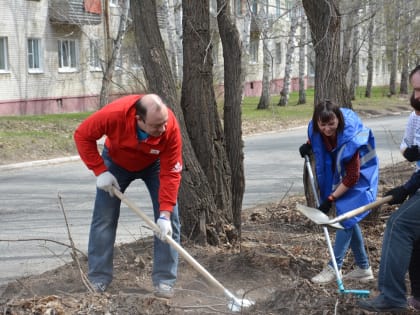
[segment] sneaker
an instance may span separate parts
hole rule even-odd
[[[159,283],[155,288],[154,295],[157,297],[165,298],[169,299],[173,297],[174,295],[174,291],[171,285],[170,285],[163,283]]]
[[[355,269],[345,275],[344,274],[344,279],[351,279],[358,280],[362,282],[366,282],[371,280],[374,279],[372,268],[370,267],[366,269],[363,269],[357,266]]]
[[[417,311],[420,311],[420,298],[410,297],[408,300],[408,305],[413,309]]]
[[[91,284],[93,289],[94,289],[94,291],[98,293],[102,293],[106,291],[107,287],[107,285],[101,282],[95,283],[92,282]]]
[[[335,271],[333,267],[329,265],[327,265],[318,275],[314,276],[311,280],[313,283],[324,284],[328,283],[336,279],[336,275]],[[341,270],[339,270],[340,275],[341,277]]]

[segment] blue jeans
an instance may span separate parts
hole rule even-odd
[[[337,265],[340,270],[349,247],[351,248],[354,256],[355,261],[358,266],[363,269],[367,269],[369,266],[369,262],[365,248],[362,233],[359,225],[355,224],[353,227],[346,229],[340,229],[336,231],[336,235],[334,247],[334,253],[336,260]],[[331,261],[329,263],[332,267],[332,263]]]
[[[410,265],[414,244],[420,237],[420,194],[417,193],[401,205],[400,208],[393,213],[388,220],[384,234],[378,280],[378,288],[380,292],[380,297],[384,299],[389,305],[406,307],[406,295],[405,276]]]
[[[90,281],[96,283],[100,282],[108,286],[113,279],[113,253],[120,210],[121,200],[117,197],[111,197],[107,191],[97,189],[95,202],[90,230],[88,249],[88,276]],[[152,201],[155,221],[157,220],[160,214],[158,197],[159,187],[159,179],[160,165],[159,160],[143,170],[135,172],[131,172],[124,169],[113,163],[108,154],[107,148],[104,148],[102,156],[108,169],[117,179],[123,193],[132,181],[138,179],[142,179],[146,185]],[[153,285],[164,283],[174,286],[177,277],[178,253],[165,242],[163,242],[155,236],[154,239],[154,258],[152,276]],[[176,204],[171,215],[173,234],[172,238],[179,243],[180,241],[180,224],[178,212],[178,205]]]

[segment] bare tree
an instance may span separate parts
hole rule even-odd
[[[233,214],[233,221],[240,234],[241,228],[241,214],[243,197],[245,188],[244,159],[242,133],[241,105],[243,89],[243,84],[244,78],[242,66],[242,45],[237,28],[231,18],[229,1],[225,0],[217,0],[217,8],[218,13],[217,18],[221,40],[223,45],[224,67],[224,78],[225,82],[224,95],[224,133],[226,141],[226,147],[231,173],[232,210]]]
[[[262,6],[257,18],[258,24],[261,28],[261,32],[263,47],[263,64],[262,87],[262,92],[256,109],[268,109],[270,102],[270,89],[271,79],[272,61],[272,57],[269,48],[269,32],[271,28],[268,17],[268,12],[265,13],[264,6]]]
[[[138,45],[138,49],[142,59],[149,91],[161,95],[174,111],[180,123],[183,142],[183,153],[184,167],[179,195],[180,213],[183,229],[183,235],[202,243],[217,244],[223,232],[224,217],[216,205],[209,182],[198,161],[190,140],[185,123],[183,112],[180,105],[175,83],[159,29],[156,14],[156,0],[144,0],[140,3],[136,0],[131,0],[134,25]]]
[[[291,74],[293,61],[293,54],[295,47],[295,35],[299,20],[298,17],[298,8],[295,4],[291,9],[290,14],[291,18],[290,23],[290,28],[288,36],[288,41],[286,51],[285,72],[283,81],[283,85],[282,89],[280,93],[280,97],[279,101],[277,105],[280,106],[284,106],[288,104]]]
[[[225,148],[225,143],[223,131],[219,115],[217,109],[217,105],[213,87],[213,74],[212,45],[210,29],[210,23],[209,0],[198,1],[194,0],[183,0],[182,4],[183,14],[183,51],[184,61],[181,103],[188,131],[195,154],[210,184],[214,200],[218,211],[209,215],[209,222],[221,222],[228,223],[233,221],[232,211],[231,172]],[[218,228],[215,233],[215,238],[221,232]],[[221,225],[217,228],[224,227]]]
[[[305,68],[306,62],[306,55],[305,51],[307,46],[306,44],[307,26],[306,28],[307,22],[304,13],[300,14],[300,27],[299,50],[299,91],[298,104],[306,104],[306,94],[305,83],[304,79],[306,67]]]
[[[315,96],[314,100],[315,104],[324,99],[330,99],[345,107],[351,107],[351,102],[344,79],[345,74],[341,69],[340,42],[340,29],[341,17],[338,4],[338,0],[327,0],[321,1],[303,0],[303,4],[308,20],[311,31],[311,35],[315,52]]]
[[[100,94],[100,99],[99,106],[102,107],[108,103],[109,92],[112,82],[112,78],[114,73],[116,61],[120,53],[123,39],[126,33],[128,24],[129,2],[131,0],[125,0],[120,3],[121,11],[118,30],[115,41],[111,36],[111,33],[109,25],[109,5],[108,1],[104,1],[105,8],[104,12],[105,26],[105,64],[103,67],[103,71],[102,84]]]
[[[373,1],[369,0],[368,2],[369,12],[371,14],[371,18],[369,19],[368,26],[367,35],[368,39],[367,66],[367,79],[366,86],[365,97],[369,98],[371,97],[371,93],[373,81],[373,62],[374,56],[373,58],[374,38],[375,17],[376,15],[375,10],[375,6],[373,5]]]

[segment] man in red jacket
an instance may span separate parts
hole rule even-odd
[[[179,126],[173,112],[165,105],[160,97],[154,94],[130,95],[119,99],[107,105],[90,116],[76,129],[74,137],[80,157],[86,165],[97,177],[97,190],[90,231],[88,250],[89,280],[97,292],[104,292],[112,281],[113,273],[113,252],[121,202],[118,198],[113,196],[112,190],[113,186],[124,192],[133,180],[142,179],[146,185],[152,200],[155,220],[161,231],[154,239],[154,260],[152,278],[156,296],[171,298],[177,274],[178,253],[165,242],[165,237],[171,237],[180,243],[180,227],[177,198],[181,178],[182,164],[182,140]],[[104,148],[101,156],[97,148],[97,140],[106,135]]]

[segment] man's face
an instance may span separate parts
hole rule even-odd
[[[150,135],[154,137],[158,137],[162,135],[166,130],[167,123],[168,119],[168,111],[166,107],[163,107],[160,111],[150,110],[147,114],[145,121],[143,121],[136,115],[138,126],[144,131]]]
[[[414,94],[415,99],[419,100],[420,98],[420,71],[416,71],[418,72],[415,72],[411,79],[411,84],[413,88]]]

